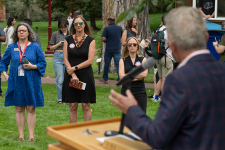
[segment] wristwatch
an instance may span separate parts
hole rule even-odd
[[[75,66],[75,71],[79,69],[77,68],[79,67]]]

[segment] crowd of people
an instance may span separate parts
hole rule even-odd
[[[225,125],[225,120],[222,116],[224,115],[223,110],[225,95],[222,87],[225,82],[225,66],[213,58],[206,46],[209,36],[202,16],[208,19],[209,16],[201,13],[205,10],[186,7],[179,7],[181,8],[171,10],[168,14],[163,15],[161,21],[161,25],[154,29],[152,38],[146,39],[144,49],[149,56],[154,58],[156,63],[154,74],[155,90],[152,99],[155,103],[161,101],[154,121],[146,115],[147,103],[147,97],[144,80],[147,76],[148,70],[144,71],[138,75],[129,83],[122,86],[120,94],[111,89],[109,99],[115,107],[119,108],[125,116],[125,125],[152,147],[158,149],[218,149],[225,148],[225,145],[222,140],[225,134],[225,130],[222,130]],[[28,142],[35,142],[36,140],[33,135],[36,121],[35,108],[44,106],[44,99],[42,90],[41,79],[45,72],[46,64],[45,58],[42,50],[39,35],[32,30],[32,23],[30,19],[26,18],[14,28],[16,21],[12,16],[7,23],[7,27],[3,30],[0,25],[0,42],[5,42],[7,47],[6,51],[0,63],[0,70],[8,82],[8,86],[5,97],[5,106],[16,106],[16,121],[19,133],[18,141],[24,141],[25,108],[27,112],[27,121],[29,137]],[[67,103],[70,109],[69,114],[70,123],[77,123],[77,118],[78,103],[82,103],[83,115],[83,121],[92,121],[91,104],[96,102],[96,97],[95,84],[92,66],[95,54],[95,39],[92,38],[91,29],[82,15],[82,11],[74,11],[74,18],[71,13],[67,18],[61,18],[58,22],[58,31],[53,32],[50,42],[50,49],[54,51],[53,65],[55,72],[58,104]],[[112,15],[107,20],[109,25],[104,28],[102,35],[102,41],[106,43],[104,58],[105,62],[103,76],[98,81],[108,84],[108,79],[109,65],[113,57],[117,72],[119,81],[131,71],[140,66],[146,61],[145,57],[141,56],[141,49],[137,25],[137,21],[135,17],[128,21],[125,29],[115,24],[115,19]],[[220,61],[225,63],[225,36],[223,36],[220,45],[216,42],[212,43],[216,50],[220,55]],[[77,88],[80,84],[86,85],[84,90]],[[9,63],[10,65],[9,75],[7,74]],[[160,36],[160,42],[155,42]],[[154,53],[157,47],[158,53]]]

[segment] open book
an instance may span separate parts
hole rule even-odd
[[[79,81],[79,82],[77,86],[73,84],[72,78],[69,83],[69,86],[80,90],[85,90],[86,86],[86,83]]]

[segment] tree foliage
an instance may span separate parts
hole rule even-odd
[[[139,14],[140,13],[144,10],[144,4],[148,2],[150,2],[153,6],[157,6],[159,1],[161,1],[159,0],[143,0],[141,1],[136,3],[135,6],[124,12],[120,14],[116,21],[116,23],[118,23],[122,21],[122,20],[126,20],[127,21],[131,19],[135,14],[135,13]],[[174,8],[176,2],[177,3],[185,5],[185,2],[183,0],[177,1],[173,0],[160,0],[162,1],[167,4],[166,10],[168,11],[173,8]]]
[[[90,14],[95,14],[97,18],[98,17],[102,17],[101,16],[102,11],[101,0],[73,0],[73,11],[80,10],[83,12],[83,16],[88,20],[90,19]],[[51,5],[52,11],[59,11],[68,15],[71,11],[71,0],[51,0]],[[38,0],[39,2],[40,7],[43,9],[48,9],[48,0]]]

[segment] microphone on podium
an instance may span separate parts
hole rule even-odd
[[[129,85],[133,80],[136,76],[145,70],[150,68],[154,66],[155,64],[155,59],[153,58],[148,58],[141,66],[137,67],[129,72],[129,73],[120,80],[118,81],[116,85],[118,86],[120,85],[124,85],[129,86]],[[122,134],[132,139],[136,140],[138,139],[128,134],[124,133],[123,132],[124,124],[125,114],[122,114],[121,122],[119,131],[110,131],[110,130],[105,132],[105,136],[114,136],[120,134]]]

